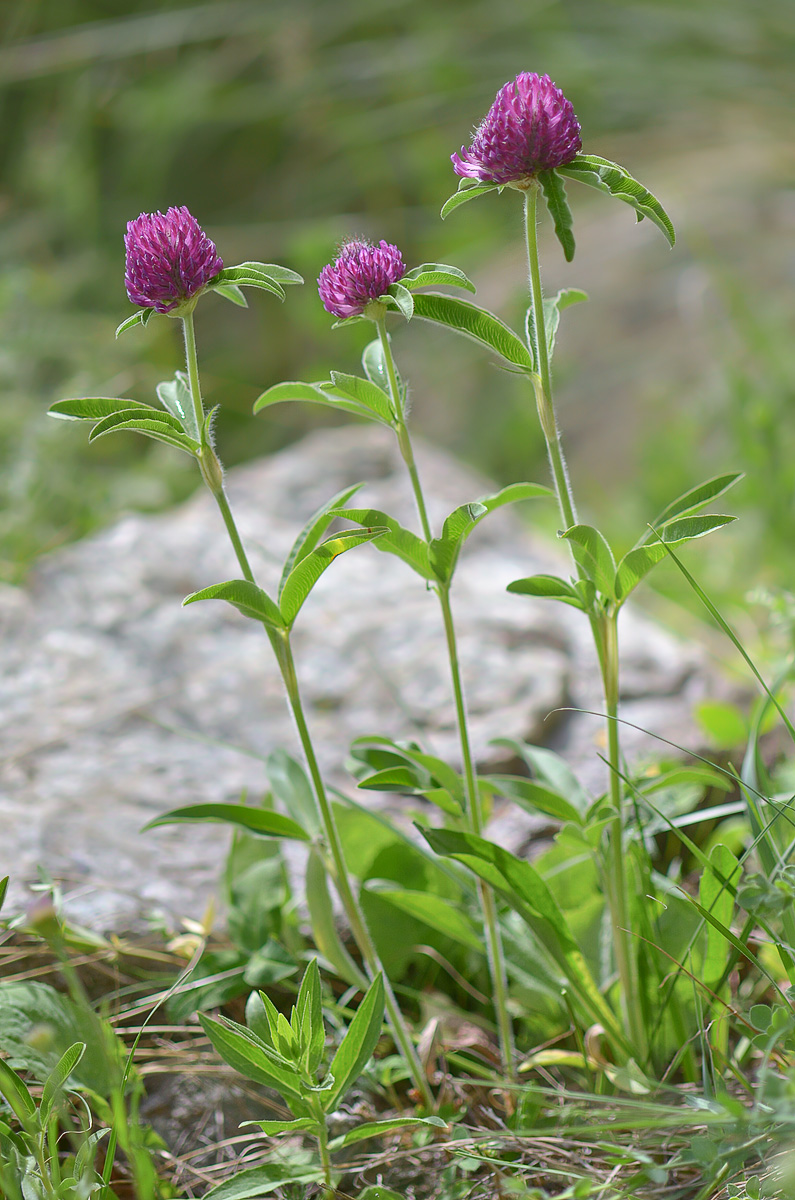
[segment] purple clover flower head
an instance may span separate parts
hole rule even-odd
[[[384,294],[391,284],[398,282],[407,271],[400,250],[382,239],[377,246],[363,240],[352,240],[343,244],[336,259],[322,269],[317,282],[320,297],[326,310],[342,319],[362,314],[369,304]]]
[[[169,207],[165,215],[159,211],[151,214],[142,213],[135,220],[128,222],[125,236],[126,260],[125,284],[128,296],[132,303],[164,313],[170,312],[195,296],[223,269],[223,262],[213,242],[204,232],[186,207]]]
[[[506,184],[525,183],[540,172],[562,166],[570,162],[582,148],[581,128],[570,102],[548,76],[523,72],[500,89],[492,106],[476,131],[470,146],[451,156],[455,172],[483,183]]]

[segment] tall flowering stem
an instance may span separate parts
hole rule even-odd
[[[605,888],[613,927],[616,964],[621,983],[626,1016],[635,1051],[643,1058],[647,1040],[641,1005],[636,961],[632,945],[632,932],[627,900],[627,879],[625,855],[625,799],[622,785],[618,719],[619,673],[617,610],[611,602],[606,609],[594,607],[589,615],[602,678],[606,715],[610,798],[614,814],[609,830],[606,869],[604,873]],[[530,293],[538,344],[538,374],[533,381],[538,412],[545,439],[563,526],[567,530],[577,523],[575,503],[561,444],[554,408],[547,341],[537,236],[537,207],[539,184],[531,179],[524,191]],[[575,556],[575,567],[582,578],[582,573]]]
[[[396,1041],[409,1069],[414,1085],[427,1109],[433,1109],[434,1102],[427,1079],[406,1023],[378,954],[350,878],[332,808],[328,798],[311,735],[305,717],[288,630],[278,633],[266,626],[266,631],[275,654],[311,780],[318,810],[331,859],[334,881],[353,935],[371,979],[382,973],[387,1015]],[[182,315],[185,341],[187,371],[191,395],[202,442],[200,465],[204,479],[217,502],[244,578],[253,583],[255,578],[225,491],[221,464],[209,440],[203,412],[192,311]]]
[[[469,830],[473,835],[483,836],[481,804],[471,744],[450,594],[450,584],[437,583],[435,589],[438,595],[443,619],[454,698],[465,786],[466,814]],[[505,958],[493,889],[479,879],[477,885],[487,944],[487,955],[492,983],[503,1067],[510,1079],[515,1079],[515,1052],[512,1023],[508,1009],[508,990]],[[414,457],[410,435],[406,421],[391,348],[382,315],[376,322],[383,353],[395,417],[395,428],[399,446],[411,480],[423,535],[429,543],[432,535],[424,494]]]

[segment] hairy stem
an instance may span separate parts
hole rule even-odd
[[[472,835],[482,836],[482,819],[476,772],[472,753],[449,586],[439,584],[436,588],[442,611],[455,704],[464,777],[467,824]],[[514,1063],[515,1057],[512,1025],[507,1002],[508,987],[504,952],[493,890],[479,879],[477,885],[487,944],[487,955],[492,983],[503,1066],[510,1079],[515,1078]],[[424,537],[429,543],[432,535],[423,490],[415,463],[411,441],[403,410],[393,358],[385,329],[385,323],[382,318],[378,326],[396,419],[396,432],[401,453],[409,473]]]

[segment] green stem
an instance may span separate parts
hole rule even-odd
[[[382,972],[385,991],[387,1012],[394,1035],[411,1073],[414,1084],[427,1108],[433,1109],[434,1102],[425,1074],[388,978],[379,958],[351,884],[332,810],[326,792],[310,733],[304,715],[290,643],[288,629],[281,634],[265,626],[279,666],[311,779],[334,867],[335,883],[355,940],[362,954],[370,979]],[[223,474],[220,462],[211,446],[203,440],[199,463],[203,476],[218,505],[244,577],[252,583],[255,579],[223,486]],[[198,376],[198,368],[192,316],[184,317],[186,356],[192,400],[198,415],[202,408]]]
[[[328,1132],[325,1115],[321,1108],[316,1114],[316,1118],[318,1126],[317,1133],[317,1139],[324,1179],[325,1187],[330,1194],[334,1192],[332,1180],[332,1167],[328,1144]]]
[[[185,351],[190,391],[198,433],[198,439],[204,444],[205,439],[204,430],[204,413],[200,387],[194,325],[192,312],[188,312],[182,318],[185,346]]]
[[[482,822],[477,777],[472,753],[455,630],[450,600],[449,585],[440,585],[436,588],[442,610],[455,703],[465,785],[466,814],[470,833],[482,837]],[[493,988],[503,1067],[510,1080],[515,1079],[515,1054],[512,1025],[507,1002],[508,987],[504,952],[493,890],[481,880],[477,884],[487,943],[487,955]],[[390,386],[399,447],[410,477],[425,541],[430,542],[432,536],[424,494],[414,458],[412,445],[401,400],[393,358],[383,317],[377,324]]]
[[[294,719],[311,779],[333,865],[335,883],[355,940],[362,954],[370,979],[382,972],[385,992],[387,1014],[395,1037],[410,1069],[415,1086],[420,1093],[426,1107],[430,1109],[434,1103],[425,1074],[388,978],[380,961],[362,910],[352,887],[333,813],[325,788],[309,730],[305,719],[290,642],[289,630],[280,635],[274,635],[273,642]]]
[[[614,813],[608,835],[606,892],[614,935],[615,955],[623,996],[623,1003],[635,1051],[642,1058],[645,1054],[646,1040],[638,984],[637,965],[633,951],[627,896],[624,836],[625,820],[620,758],[618,715],[619,673],[617,613],[612,607],[606,610],[598,604],[588,613],[601,672],[606,710],[610,797]],[[526,233],[530,288],[538,348],[538,374],[533,380],[540,421],[545,438],[562,521],[567,529],[577,522],[575,503],[562,450],[554,409],[537,238],[537,219],[538,185],[534,183],[525,193]],[[585,576],[571,545],[576,570],[581,579]]]

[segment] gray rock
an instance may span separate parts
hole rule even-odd
[[[0,812],[3,866],[13,877],[13,902],[20,906],[39,863],[64,882],[72,916],[101,928],[131,928],[151,909],[199,917],[216,880],[228,837],[215,826],[175,826],[140,834],[141,826],[160,812],[182,805],[257,796],[267,788],[263,759],[278,746],[300,754],[271,651],[260,627],[221,602],[180,607],[186,593],[239,574],[213,499],[203,490],[175,511],[156,516],[130,516],[104,532],[41,560],[26,591],[0,591],[2,637]],[[335,784],[351,787],[343,762],[351,738],[374,733],[420,740],[430,751],[457,761],[457,738],[437,599],[403,563],[367,545],[345,555],[321,578],[299,619],[294,648],[309,719],[323,767]],[[507,758],[490,740],[506,736],[545,742],[564,752],[591,788],[604,786],[599,719],[561,709],[602,709],[587,621],[563,606],[506,594],[510,580],[539,571],[569,571],[564,555],[533,535],[518,513],[502,509],[474,532],[461,561],[453,595],[477,761],[494,766]],[[360,500],[414,524],[411,497],[401,462],[387,430],[348,428],[318,433],[273,457],[229,473],[230,498],[263,586],[273,589],[292,540],[311,512],[345,484],[366,479]],[[634,611],[623,618],[624,717],[677,742],[692,739],[691,704],[707,687],[707,670],[699,653]],[[438,450],[422,445],[417,454],[436,524],[455,506],[493,489]],[[522,813],[497,811],[493,828],[503,843],[521,845],[533,823]],[[654,750],[653,740],[628,728],[623,746],[631,758]]]

